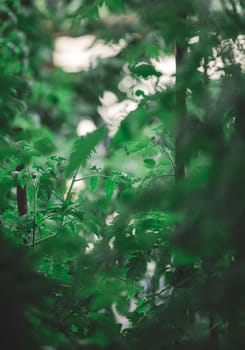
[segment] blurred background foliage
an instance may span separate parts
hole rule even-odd
[[[245,4],[243,0],[32,0],[3,0],[0,5],[0,88],[0,188],[2,195],[0,206],[0,281],[2,288],[0,299],[1,316],[0,345],[2,349],[33,349],[54,350],[103,349],[243,350],[245,346],[244,326],[245,320],[245,256],[244,252],[245,202],[245,142],[244,99]]]

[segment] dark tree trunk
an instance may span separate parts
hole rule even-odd
[[[177,123],[177,127],[175,139],[175,179],[177,183],[180,180],[184,179],[185,175],[185,167],[183,158],[182,153],[181,140],[183,136],[181,133],[185,131],[186,117],[187,110],[186,103],[186,89],[181,80],[181,73],[183,61],[186,54],[186,49],[182,46],[180,44],[176,44],[175,54],[176,68],[176,101]]]
[[[27,196],[27,189],[25,185],[23,189],[18,182],[17,187],[17,204],[19,216],[22,216],[27,214],[28,213]],[[16,167],[16,171],[20,171],[24,169],[25,168],[23,164],[20,165]]]

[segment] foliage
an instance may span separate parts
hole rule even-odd
[[[0,188],[3,196],[0,204],[1,236],[0,279],[3,291],[0,298],[1,318],[0,343],[2,349],[26,348],[31,349],[175,349],[245,349],[244,327],[245,257],[244,251],[245,165],[244,161],[245,141],[244,111],[245,107],[244,47],[245,1],[154,0],[38,1],[16,0],[0,3],[1,79],[0,102]],[[51,64],[53,38],[61,32],[68,34],[92,34],[109,41],[123,40],[124,44],[116,57],[101,60],[87,71],[68,75]],[[139,88],[129,96],[139,105],[121,123],[116,135],[109,138],[97,110],[99,99],[105,90],[111,90],[121,99],[128,98],[130,92],[119,90],[119,83],[127,74],[138,83],[150,83],[154,85],[152,93],[148,93]],[[169,83],[163,84],[154,60],[173,54],[175,46],[176,74]],[[91,114],[98,127],[96,131],[79,138],[74,136],[79,115]]]

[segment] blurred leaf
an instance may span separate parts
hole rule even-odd
[[[80,167],[80,165],[85,166],[88,159],[95,148],[104,138],[106,134],[106,133],[105,129],[97,129],[97,130],[84,136],[77,140],[75,142],[73,146],[73,150],[70,156],[66,170],[66,176],[69,177],[74,171]]]
[[[104,0],[104,1],[110,10],[111,9],[113,11],[123,11],[125,8],[125,6],[122,0]]]
[[[116,189],[116,185],[114,180],[110,178],[108,178],[107,180],[106,178],[105,185],[105,191],[107,199],[111,199],[113,196],[115,189]]]
[[[70,329],[72,333],[78,333],[79,331],[79,327],[73,324],[72,324],[70,328]]]
[[[146,122],[148,117],[147,112],[144,108],[139,108],[134,111],[130,112],[126,118],[121,123],[118,131],[114,137],[112,141],[112,146],[116,147],[124,145],[124,143],[138,136],[139,132],[143,126]]]
[[[139,76],[145,79],[151,76],[161,77],[161,73],[155,69],[153,65],[152,64],[142,63],[141,63],[137,65],[132,67],[129,67],[130,70],[134,75]]]
[[[96,176],[92,176],[90,179],[90,185],[92,193],[96,188],[98,183],[98,177]]]
[[[199,257],[197,256],[192,256],[188,254],[182,250],[178,249],[176,249],[174,250],[173,259],[173,264],[176,266],[190,265],[194,263],[199,261]]]
[[[28,195],[28,199],[29,203],[33,203],[33,202],[35,195],[35,191],[34,186],[30,185],[32,186],[28,186],[28,193],[27,191]]]
[[[154,168],[156,164],[154,160],[152,159],[144,159],[144,164],[146,168]]]
[[[42,129],[38,130],[39,135],[33,140],[34,142],[34,147],[40,154],[45,155],[49,154],[55,150],[55,146],[53,136],[49,130],[45,129]]]

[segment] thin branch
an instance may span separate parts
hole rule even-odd
[[[63,318],[60,322],[62,323],[68,320],[77,310],[82,308],[82,306],[86,305],[87,301],[88,303],[89,297],[87,297],[83,300],[80,300],[76,302],[74,306]]]
[[[175,171],[175,165],[173,160],[170,155],[165,148],[164,146],[163,149],[163,150],[169,161],[173,170]]]
[[[167,177],[173,177],[176,175],[174,174],[162,174],[158,175],[156,177],[152,178],[152,181],[154,181],[158,179],[158,178]]]
[[[94,175],[89,175],[81,178],[75,179],[75,182],[77,182],[81,181],[95,177],[110,178],[113,176],[100,174],[96,174]]]
[[[56,215],[56,212],[52,212],[54,213],[51,213],[45,216],[43,216],[43,218],[38,221],[37,224],[38,225],[44,221]]]
[[[149,294],[145,296],[148,298],[152,298],[160,296],[165,292],[169,290],[170,288],[168,287],[166,287],[162,289],[158,292],[153,293],[155,294]]]
[[[53,191],[52,194],[54,197],[63,203],[64,201],[65,200],[60,197]]]
[[[38,176],[37,176],[34,178],[33,178],[30,170],[27,166],[27,170],[29,177],[30,178],[34,193],[33,204],[33,213],[32,232],[32,246],[34,249],[35,243],[35,238],[37,225],[36,221],[37,209],[38,202],[37,204],[38,198],[38,194],[40,181],[40,177]]]
[[[75,172],[72,178],[72,180],[69,188],[64,202],[67,203],[69,201],[73,187],[76,181],[76,177],[78,173],[79,169],[79,167]]]
[[[44,242],[45,241],[49,239],[53,238],[57,236],[58,232],[55,233],[46,237],[44,237],[40,239],[35,242],[35,245],[37,245]],[[28,244],[29,246],[32,244]]]
[[[42,238],[36,241],[35,244],[36,245],[44,242],[45,241],[55,237],[59,235],[61,231],[65,226],[69,224],[75,220],[75,217],[74,217],[71,219],[65,222],[64,221],[64,216],[63,216],[60,223],[59,227],[56,233],[50,235]],[[30,243],[29,245],[31,245]]]
[[[64,216],[62,216],[59,226],[58,230],[55,233],[48,236],[44,237],[40,239],[35,242],[35,245],[37,245],[44,242],[45,241],[52,238],[56,237],[58,234],[59,236],[59,234],[64,226],[63,224],[64,220]],[[28,244],[29,246],[32,244]]]

